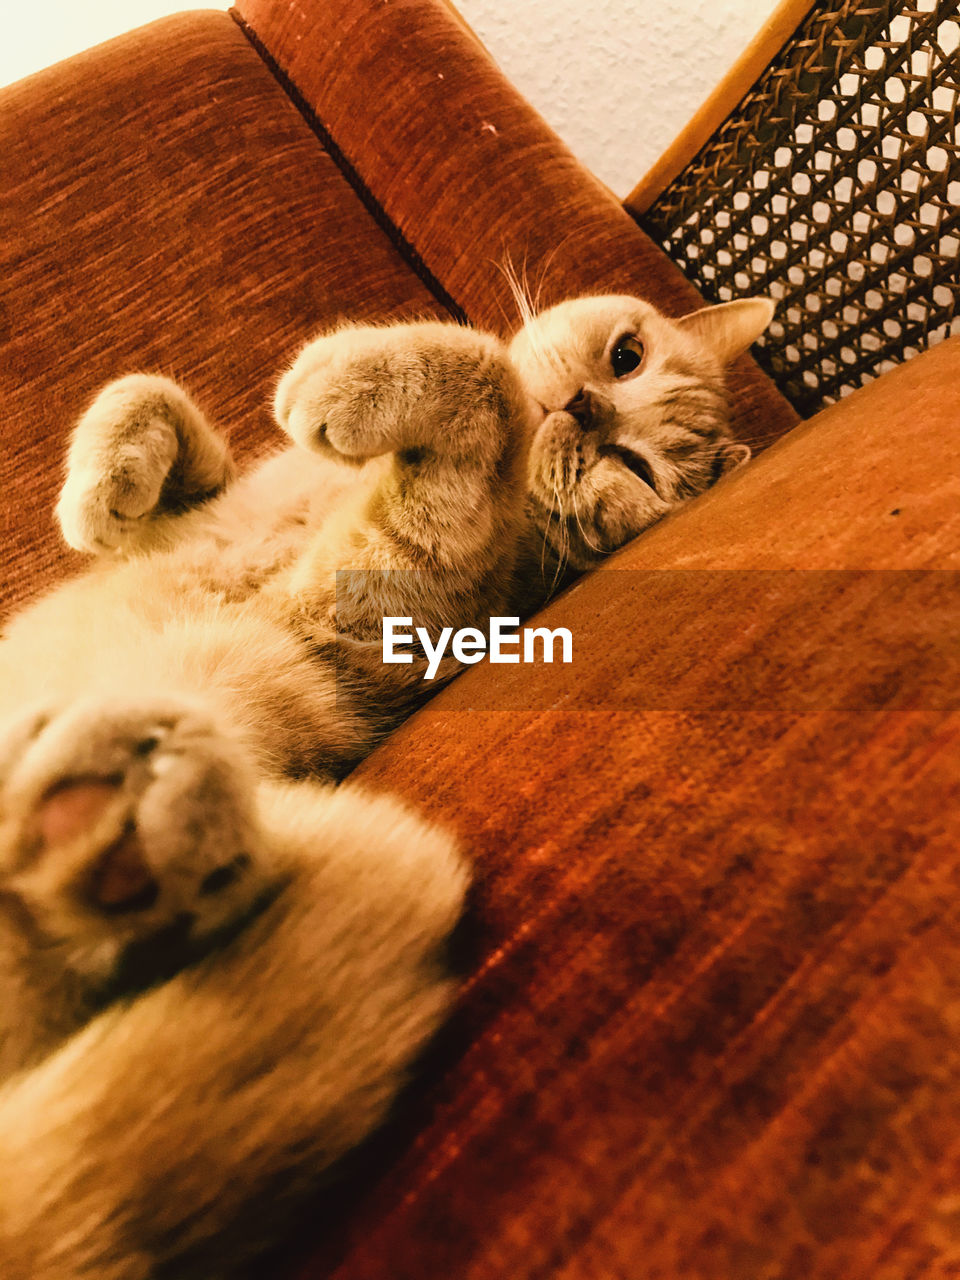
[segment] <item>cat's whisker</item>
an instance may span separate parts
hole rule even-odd
[[[501,299],[497,298],[497,304],[505,329],[509,331],[512,329],[513,323],[512,317],[508,313]]]
[[[543,526],[541,547],[540,564],[540,580],[545,582],[545,563],[548,534],[549,522],[552,515],[552,505],[546,521]]]
[[[549,532],[554,513],[555,503],[558,521],[561,515],[559,503],[559,493],[554,479],[553,486],[554,494],[547,513],[547,517],[543,524],[540,563],[540,580],[545,583],[545,563],[547,546],[549,541]],[[552,542],[550,542],[551,547],[554,551]]]
[[[508,286],[512,298],[516,306],[522,326],[526,322],[519,292],[519,287],[508,249],[502,262],[492,258],[487,259],[491,266],[503,276]],[[498,305],[506,328],[511,331],[515,328],[516,318],[508,314],[502,302],[498,297]]]
[[[563,515],[562,497],[554,474],[553,485],[557,509],[558,523],[561,534],[556,571],[547,595],[547,599],[551,599],[569,559],[569,535]]]
[[[533,298],[534,315],[540,314],[542,293],[546,281],[547,273],[560,251],[573,237],[572,231],[555,244],[542,263],[538,275],[538,282],[536,292]]]
[[[737,443],[744,444],[755,450],[761,448],[765,442],[764,438],[759,436],[752,437],[738,433],[733,437]],[[767,441],[770,439],[767,436]]]
[[[526,276],[526,267],[524,263],[522,278],[514,266],[509,250],[505,250],[503,262],[493,264],[505,278],[516,306],[518,314],[522,327],[528,325],[534,316],[529,299]]]
[[[580,517],[578,500],[575,488],[571,494],[573,502],[574,512],[575,519],[583,542],[590,550],[596,554],[601,554],[601,548],[593,543],[587,535]]]
[[[525,253],[522,268],[521,282],[525,304],[525,313],[528,322],[536,316],[536,310],[530,287],[528,272],[528,264],[526,255]]]

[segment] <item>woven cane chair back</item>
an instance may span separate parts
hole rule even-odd
[[[778,300],[778,315],[758,347],[759,359],[803,415],[834,401],[958,328],[960,221],[960,0],[920,0],[916,3],[827,2],[813,8],[733,114],[638,219],[712,302],[761,292]]]

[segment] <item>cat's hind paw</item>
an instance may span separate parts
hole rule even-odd
[[[253,806],[253,780],[242,752],[197,709],[171,700],[140,704],[81,704],[53,716],[32,715],[9,730],[0,746],[0,891],[17,898],[41,945],[62,949],[67,967],[93,981],[110,979],[132,945],[175,935],[185,952],[242,916],[263,892],[268,876]]]

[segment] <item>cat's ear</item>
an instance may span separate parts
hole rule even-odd
[[[678,326],[712,351],[724,366],[749,348],[771,322],[776,306],[770,299],[757,297],[741,299],[708,307],[689,314],[676,322]]]
[[[732,440],[726,440],[721,443],[714,457],[713,470],[713,477],[715,481],[725,474],[738,468],[743,465],[750,459],[752,452],[748,445]]]

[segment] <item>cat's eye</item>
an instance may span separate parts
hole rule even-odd
[[[642,364],[644,355],[644,345],[637,337],[627,334],[618,340],[611,351],[610,360],[612,370],[615,378],[621,379],[637,372]]]
[[[615,457],[635,475],[656,492],[658,492],[654,475],[650,465],[644,457],[633,450],[623,446],[613,445],[600,450],[602,454]]]

